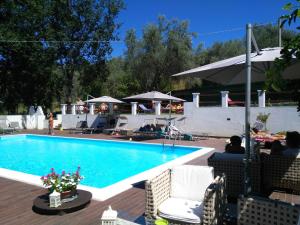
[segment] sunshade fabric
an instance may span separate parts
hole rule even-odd
[[[225,85],[238,84],[246,83],[245,66],[246,58],[246,54],[242,55],[223,60],[203,66],[199,67],[189,70],[173,75],[174,76],[182,76],[187,75],[196,76],[203,79],[218,83]],[[280,52],[281,48],[277,47],[275,48],[270,48],[262,49],[259,56],[256,52],[251,54],[251,61],[252,65],[251,82],[260,82],[265,80],[265,71],[271,67],[275,59],[281,56]],[[300,67],[300,62],[295,60],[283,73],[283,79],[300,79],[299,69]]]
[[[124,98],[124,99],[129,100],[133,99],[146,100],[159,100],[164,101],[162,100],[175,101],[185,101],[185,100],[172,96],[156,91],[153,91],[149,92],[132,96]]]
[[[101,96],[103,97],[94,98],[86,101],[86,102],[91,103],[123,103],[123,102],[117,99],[113,98],[109,96]]]

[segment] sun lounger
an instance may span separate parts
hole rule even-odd
[[[117,132],[119,132],[121,130],[129,130],[126,127],[126,126],[128,123],[128,118],[125,116],[119,116],[117,119],[117,121],[114,127],[112,128],[103,129],[103,133],[107,134],[111,134]]]
[[[21,129],[19,122],[13,122],[15,121],[9,123],[9,127],[14,129],[14,131],[22,130]]]
[[[84,133],[88,127],[87,124],[87,122],[85,121],[80,121],[76,123],[76,125],[75,129],[73,129],[69,132],[72,133]]]
[[[241,101],[234,101],[228,97],[228,105],[231,106],[244,106],[245,104],[245,102]]]
[[[2,134],[9,133],[13,133],[15,129],[11,127],[10,128],[6,120],[0,120],[0,132],[4,133]]]
[[[138,105],[143,112],[146,113],[151,113],[155,111],[152,109],[148,109],[145,105],[141,104],[138,104]]]

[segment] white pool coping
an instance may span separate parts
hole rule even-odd
[[[130,177],[108,186],[104,188],[97,188],[84,185],[78,185],[78,188],[81,189],[86,190],[91,192],[93,196],[92,198],[95,200],[103,201],[116,195],[129,189],[133,187],[133,184],[146,180],[150,179],[154,177],[167,169],[171,168],[175,166],[181,165],[196,158],[204,155],[215,149],[213,148],[193,146],[176,145],[181,147],[196,148],[200,149],[196,151],[173,160],[161,165],[140,173]],[[39,176],[29,174],[8,169],[0,168],[0,177],[18,181],[33,185],[40,187],[43,187]],[[0,141],[2,138],[5,139],[10,137],[21,136],[34,136],[62,138],[72,139],[89,140],[103,141],[120,142],[126,142],[128,141],[109,140],[101,139],[81,138],[71,137],[53,136],[41,135],[22,134],[18,135],[14,135],[0,136]],[[144,143],[129,141],[132,143],[144,144],[159,145],[163,145],[160,143]]]

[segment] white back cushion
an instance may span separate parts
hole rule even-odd
[[[202,166],[184,165],[182,166],[176,167],[172,169],[171,178],[171,197],[187,199],[197,201],[202,201],[204,198],[205,191],[210,184],[214,181],[213,171],[213,167]]]

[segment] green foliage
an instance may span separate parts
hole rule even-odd
[[[170,75],[195,67],[245,53],[244,39],[218,42],[207,48],[201,44],[193,50],[192,39],[197,35],[190,31],[188,22],[175,19],[169,20],[160,15],[156,23],[146,25],[143,30],[141,39],[137,37],[135,29],[128,30],[125,39],[126,49],[124,56],[106,61],[112,50],[110,42],[118,39],[115,31],[121,26],[115,21],[120,11],[124,6],[122,0],[76,0],[72,1],[58,0],[43,1],[39,0],[32,1],[28,0],[18,1],[2,0],[0,4],[0,40],[10,40],[6,42],[0,42],[0,96],[4,103],[0,107],[11,112],[16,112],[19,102],[25,106],[36,104],[52,109],[53,103],[73,101],[78,97],[90,94],[94,96],[109,95],[119,98],[136,93],[155,90],[166,92],[173,90],[188,89],[200,87],[202,83],[201,79],[191,77],[171,79]],[[279,73],[291,63],[292,54],[299,58],[299,47],[300,43],[299,34],[288,31],[283,31],[284,57],[276,62],[275,67],[268,72],[266,85],[275,90],[282,88],[282,80]],[[257,27],[253,30],[260,48],[277,46],[277,27],[270,25]],[[300,13],[293,4],[284,7],[292,13],[284,17],[283,25],[295,21]]]
[[[123,7],[123,0],[77,0],[72,1],[58,0],[44,1],[40,0],[32,1],[28,0],[18,1],[2,0],[0,4],[0,37],[2,41],[0,45],[0,94],[3,98],[5,107],[11,112],[15,112],[18,103],[23,103],[27,106],[35,104],[41,105],[47,108],[51,108],[52,102],[69,99],[73,99],[87,91],[95,92],[101,90],[102,82],[107,77],[106,58],[112,51],[110,41],[117,39],[115,31],[120,26],[115,21],[119,12]]]
[[[266,113],[259,113],[257,116],[257,120],[262,121],[260,122],[266,123],[270,115],[270,113],[264,114]]]
[[[282,82],[283,80],[281,75],[284,70],[293,63],[294,60],[300,60],[300,26],[296,28],[298,32],[293,36],[288,39],[284,44],[284,46],[281,52],[282,55],[281,58],[276,59],[273,67],[268,71],[267,75],[266,88],[269,89],[273,89],[277,91],[285,87],[285,82]],[[299,20],[297,20],[300,16],[300,1],[296,0],[294,4],[292,3],[287,3],[283,8],[288,11],[289,14],[285,15],[281,17],[282,21],[281,25],[283,28],[286,24],[291,25],[292,23],[296,24]],[[298,102],[298,111],[300,111],[300,95],[299,88],[295,88],[294,93],[295,91],[295,98]]]
[[[253,33],[260,49],[271,47],[278,47],[278,26],[274,26],[270,24],[268,25],[262,26],[258,26],[254,25]],[[282,30],[282,43],[284,44],[288,42],[288,40],[289,40],[296,35],[296,32],[289,30]]]
[[[125,54],[126,70],[128,77],[134,80],[135,87],[134,92],[141,92],[154,90],[167,91],[171,90],[170,83],[170,75],[189,68],[193,66],[192,37],[195,35],[188,30],[188,21],[168,20],[164,17],[160,16],[157,24],[149,24],[144,27],[141,40],[136,39],[135,30],[128,31],[125,42],[127,46],[127,50]]]
[[[242,40],[229,40],[231,41],[222,42],[224,43],[218,42],[214,43],[210,48],[204,49],[203,50],[202,44],[199,45],[196,50],[195,55],[195,61],[198,66],[200,66],[211,63],[221,60],[239,55],[244,54],[245,50],[245,48],[244,44]]]

